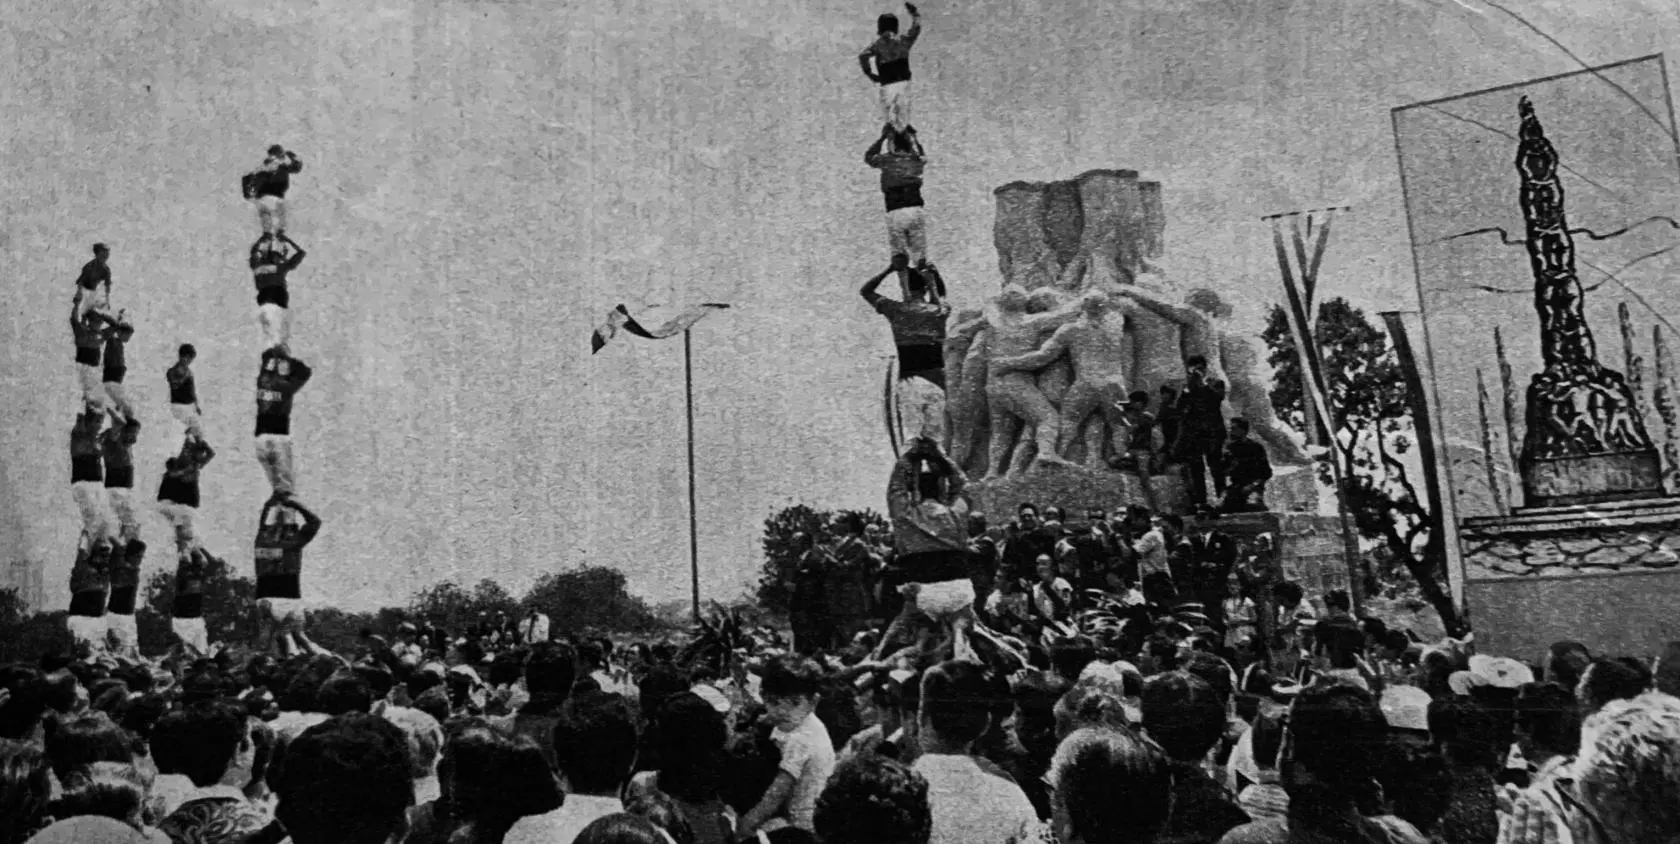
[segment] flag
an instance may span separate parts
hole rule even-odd
[[[1306,433],[1311,443],[1319,440],[1318,424],[1324,424],[1322,433],[1334,436],[1333,413],[1329,403],[1329,391],[1320,350],[1316,341],[1314,313],[1317,275],[1327,245],[1331,217],[1337,209],[1274,216],[1270,218],[1287,304],[1285,310],[1301,362],[1304,411],[1310,429]],[[1286,223],[1294,250],[1285,246]],[[1323,214],[1322,225],[1317,219]]]
[[[673,318],[650,329],[638,322],[622,304],[610,311],[604,323],[594,331],[592,338],[592,353],[598,353],[621,329],[634,335],[648,339],[665,339],[683,333],[707,315],[717,310],[727,309],[730,305],[714,303],[703,303],[688,308]]]

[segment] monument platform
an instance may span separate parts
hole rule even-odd
[[[1615,574],[1680,568],[1680,499],[1664,498],[1570,506],[1520,509],[1508,516],[1468,518],[1461,522],[1461,547],[1467,580],[1572,576],[1586,574]]]

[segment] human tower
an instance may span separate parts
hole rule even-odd
[[[67,624],[78,652],[90,658],[106,652],[128,657],[138,657],[138,634],[134,616],[145,552],[134,496],[133,450],[142,426],[122,386],[126,372],[125,345],[136,330],[124,311],[111,312],[110,248],[98,243],[77,280],[71,316],[83,405],[71,431],[72,492],[83,523],[71,577],[72,600]],[[291,353],[288,275],[298,268],[307,253],[287,234],[286,194],[303,165],[295,153],[274,144],[259,168],[241,177],[241,195],[256,206],[260,233],[247,255],[255,286],[261,343],[256,381],[255,453],[272,489],[263,504],[254,543],[256,594],[262,618],[261,645],[288,651],[313,647],[304,636],[300,581],[302,549],[316,536],[322,521],[296,498],[291,412],[295,395],[310,379],[313,370]],[[183,344],[166,374],[172,415],[184,428],[180,449],[166,461],[157,492],[157,508],[172,527],[177,563],[171,612],[173,632],[184,652],[199,656],[210,651],[209,634],[204,621],[204,581],[211,568],[224,562],[205,548],[196,527],[201,502],[199,478],[216,453],[207,439],[193,368],[198,356],[192,344]]]

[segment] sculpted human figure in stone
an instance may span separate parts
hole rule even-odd
[[[1298,465],[1310,462],[1298,434],[1278,419],[1270,400],[1267,377],[1261,372],[1259,355],[1247,339],[1227,330],[1225,324],[1233,310],[1218,293],[1207,289],[1193,289],[1186,295],[1183,304],[1171,302],[1161,292],[1138,286],[1122,287],[1122,293],[1139,306],[1179,326],[1181,341],[1180,350],[1185,359],[1198,355],[1208,360],[1208,375],[1227,384],[1226,400],[1236,415],[1249,421],[1254,437],[1267,447],[1271,459],[1277,464]]]
[[[977,418],[985,403],[985,364],[988,334],[984,312],[979,309],[966,309],[955,313],[948,327],[944,348],[947,379],[947,411],[949,418],[949,443],[947,450],[957,465],[965,465],[974,444]]]
[[[1065,355],[1072,365],[1073,382],[1062,398],[1059,421],[1061,454],[1065,457],[1085,422],[1095,413],[1102,417],[1093,421],[1085,438],[1087,465],[1101,465],[1104,459],[1104,424],[1112,425],[1117,431],[1128,426],[1121,408],[1128,396],[1128,372],[1133,352],[1130,336],[1125,329],[1131,304],[1097,289],[1081,299],[1081,315],[1077,320],[1061,327],[1037,350],[1025,354],[997,359],[994,366],[1006,370],[1038,370]]]
[[[1056,410],[1039,387],[1031,372],[999,366],[1001,360],[1036,351],[1043,336],[1078,318],[1082,304],[1077,301],[1046,313],[1028,314],[1028,294],[1020,286],[1010,285],[987,306],[985,313],[989,327],[986,395],[990,417],[989,457],[986,476],[990,480],[1001,476],[1003,463],[1015,439],[1014,434],[1018,424],[1031,426],[1037,447],[1035,462],[1066,464],[1057,451],[1059,428]]]

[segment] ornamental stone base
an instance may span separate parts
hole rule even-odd
[[[1525,509],[1512,516],[1465,519],[1461,525],[1460,542],[1467,581],[1514,578],[1562,577],[1589,574],[1612,574],[1680,569],[1680,502],[1671,498],[1562,507]]]

